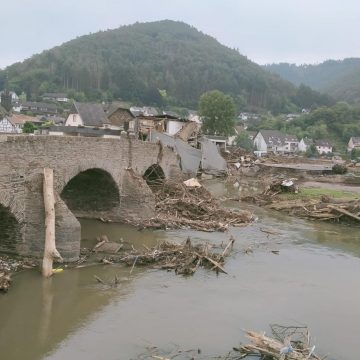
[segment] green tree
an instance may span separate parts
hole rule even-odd
[[[310,145],[308,149],[306,151],[306,156],[309,158],[315,158],[319,157],[319,153],[315,145],[313,144],[311,145]]]
[[[253,150],[254,146],[253,142],[251,140],[246,132],[242,132],[237,136],[236,140],[236,144],[237,146],[249,151]]]
[[[203,131],[208,134],[217,135],[222,135],[227,136],[233,134],[234,130],[235,108],[234,102],[231,96],[225,94],[217,90],[213,90],[205,93],[200,97],[199,106],[199,113],[203,120]]]
[[[23,128],[23,133],[34,133],[34,129],[35,130],[38,128],[35,125],[30,122],[25,122]]]

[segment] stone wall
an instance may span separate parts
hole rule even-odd
[[[60,196],[67,183],[81,172],[91,169],[99,169],[105,171],[114,181],[119,193],[119,202],[115,209],[97,211],[93,213],[85,211],[82,215],[89,217],[96,217],[100,215],[116,221],[132,218],[148,218],[154,214],[154,198],[152,193],[142,177],[148,167],[154,164],[159,164],[163,170],[166,177],[178,178],[181,173],[177,157],[170,149],[161,147],[160,145],[138,141],[125,136],[118,139],[88,138],[80,137],[37,136],[9,136],[0,139],[0,204],[8,209],[17,221],[18,227],[18,235],[15,247],[18,254],[42,256],[44,237],[44,211],[42,190],[43,168],[49,167],[54,169],[55,183],[55,189],[58,199],[56,206],[56,236],[59,250],[68,261],[78,258],[80,245],[80,224]],[[81,216],[81,212],[74,215]]]

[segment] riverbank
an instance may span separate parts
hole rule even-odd
[[[268,179],[263,183],[263,190],[255,194],[241,197],[240,200],[246,202],[250,202],[266,208],[284,212],[291,216],[296,216],[313,220],[339,222],[356,225],[360,224],[360,188],[337,183],[330,183],[310,181],[301,182],[296,179],[288,179],[280,177]]]

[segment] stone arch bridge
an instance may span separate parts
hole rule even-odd
[[[117,139],[92,138],[87,137],[35,136],[24,135],[12,136],[0,136],[0,251],[31,256],[42,256],[44,241],[44,209],[42,188],[44,167],[54,168],[54,183],[56,199],[56,236],[57,248],[66,261],[72,261],[78,258],[80,250],[81,227],[77,217],[94,218],[102,217],[119,222],[136,218],[145,219],[154,215],[155,199],[143,176],[155,165],[165,178],[178,178],[181,172],[177,155],[170,149],[157,144],[139,141],[125,135]]]

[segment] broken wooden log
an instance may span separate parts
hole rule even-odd
[[[45,216],[45,239],[44,254],[42,266],[42,273],[44,277],[49,278],[53,273],[53,263],[54,259],[59,261],[63,260],[60,254],[56,249],[55,236],[55,201],[53,183],[53,169],[49,168],[44,168],[43,194],[44,198]]]

